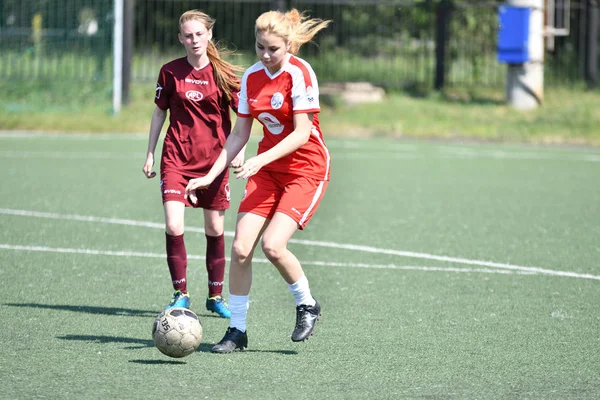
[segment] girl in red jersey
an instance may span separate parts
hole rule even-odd
[[[160,184],[165,217],[167,261],[175,293],[166,308],[181,307],[190,308],[190,298],[187,288],[187,255],[184,239],[184,211],[186,206],[203,208],[206,242],[206,266],[208,274],[208,295],[205,308],[227,319],[231,316],[222,295],[225,269],[224,232],[224,213],[229,206],[230,198],[227,168],[213,177],[211,185],[196,193],[198,201],[191,205],[185,195],[185,189],[190,179],[205,175],[218,157],[231,130],[230,108],[237,109],[240,84],[235,72],[242,70],[222,60],[218,50],[211,40],[215,20],[199,10],[191,10],[182,14],[179,20],[179,41],[185,48],[187,55],[163,65],[160,71],[154,100],[156,105],[151,121],[147,154],[143,170],[148,179],[157,175],[153,170],[155,148],[168,111],[169,115],[169,126],[164,139],[160,168],[161,178]],[[243,148],[230,161],[232,167],[239,167],[243,162]]]
[[[330,158],[319,125],[319,91],[316,77],[310,65],[296,56],[301,45],[311,40],[317,32],[326,27],[330,21],[311,19],[293,9],[288,12],[269,11],[260,15],[255,24],[256,50],[259,61],[247,70],[243,76],[236,123],[221,153],[209,172],[203,177],[190,180],[185,193],[194,202],[197,189],[209,188],[249,140],[253,119],[257,119],[263,127],[263,137],[259,145],[258,154],[234,170],[238,178],[249,179],[239,208],[235,236],[232,248],[229,281],[229,303],[231,314],[230,326],[222,340],[212,348],[212,352],[227,353],[247,347],[246,320],[252,277],[252,256],[262,234],[261,246],[264,253],[275,266],[285,281],[296,302],[296,324],[290,339],[296,342],[303,341],[311,335],[321,310],[320,304],[312,297],[308,281],[298,260],[287,248],[288,241],[298,229],[303,229],[314,213],[326,190],[330,175]]]

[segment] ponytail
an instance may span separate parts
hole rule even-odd
[[[321,30],[327,27],[333,21],[329,20],[324,20],[317,18],[310,18],[303,12],[299,12],[296,8],[284,13],[277,11],[270,11],[264,13],[257,18],[255,26],[255,34],[262,32],[272,33],[280,37],[290,44],[290,53],[296,55],[303,44],[309,42]]]
[[[232,92],[236,92],[240,90],[240,81],[235,72],[242,72],[243,68],[232,64],[226,61],[221,58],[221,53],[232,54],[229,50],[222,48],[220,51],[215,44],[210,40],[207,47],[207,55],[210,61],[213,66],[215,78],[218,87],[222,90],[228,101],[232,101]]]

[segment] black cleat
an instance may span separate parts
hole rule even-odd
[[[237,349],[244,350],[242,349],[247,348],[248,341],[246,332],[242,332],[236,328],[228,328],[225,335],[221,341],[217,344],[212,347],[211,351],[215,353],[230,353]]]
[[[295,342],[305,341],[313,333],[314,327],[321,314],[321,309],[320,305],[317,301],[314,306],[300,305],[296,307],[296,325],[290,339]]]

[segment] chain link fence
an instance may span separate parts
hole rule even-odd
[[[364,81],[390,88],[418,87],[432,89],[441,72],[444,76],[444,85],[452,87],[504,86],[505,66],[496,61],[496,40],[498,25],[497,8],[501,2],[430,0],[396,0],[380,1],[358,0],[290,0],[283,1],[251,0],[192,1],[184,0],[125,0],[133,9],[131,26],[125,27],[131,32],[132,42],[130,77],[133,82],[154,82],[161,64],[185,54],[177,39],[179,14],[189,9],[199,8],[217,19],[213,37],[239,54],[230,58],[233,62],[247,67],[255,61],[253,29],[254,20],[261,12],[278,7],[295,8],[308,11],[311,16],[334,20],[329,28],[315,37],[315,43],[303,46],[300,56],[308,58],[322,82],[351,82]],[[113,0],[3,0],[0,4],[0,79],[7,81],[28,81],[37,80],[110,82],[112,78]],[[570,84],[584,80],[584,66],[586,62],[586,16],[588,0],[572,0],[570,17],[573,30],[569,36],[556,38],[554,50],[546,54],[546,84]],[[447,28],[441,32],[440,23],[447,17]],[[440,39],[446,43],[440,56]]]

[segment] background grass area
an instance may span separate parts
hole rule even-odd
[[[365,137],[378,136],[412,138],[438,138],[456,140],[476,140],[587,145],[600,146],[600,91],[590,91],[580,88],[547,88],[543,106],[538,109],[524,112],[513,109],[504,103],[502,90],[480,88],[476,90],[450,89],[444,93],[421,93],[414,96],[398,93],[389,93],[383,102],[350,106],[335,98],[324,99],[320,119],[326,136]],[[37,83],[18,83],[2,82],[0,88],[5,95],[0,101],[0,129],[18,130],[88,132],[122,132],[147,133],[153,108],[154,82],[143,85],[137,84],[132,87],[129,104],[117,115],[111,115],[111,88],[104,83],[93,83],[66,87],[60,83],[50,83],[42,90]],[[258,133],[258,122],[255,127]]]
[[[204,238],[200,214],[189,211],[186,222],[186,242],[190,256],[189,279],[194,311],[201,317],[205,335],[199,351],[183,359],[168,359],[152,346],[151,322],[170,299],[171,289],[164,254],[164,235],[158,181],[145,179],[141,171],[146,147],[145,135],[43,135],[1,134],[0,139],[0,168],[4,171],[0,194],[0,310],[4,323],[0,343],[0,398],[127,399],[164,397],[272,399],[523,398],[599,398],[599,349],[600,251],[597,240],[600,235],[600,151],[593,148],[556,148],[500,144],[427,143],[379,138],[328,138],[333,161],[331,184],[319,210],[304,232],[298,232],[290,246],[303,263],[314,294],[323,305],[323,319],[310,341],[296,345],[289,340],[294,321],[294,301],[274,268],[257,251],[248,323],[249,350],[223,356],[208,351],[223,334],[228,323],[203,310],[207,279],[203,264]],[[234,179],[232,183],[232,209],[226,220],[228,247],[243,183]],[[254,139],[248,149],[250,155],[257,147]]]

